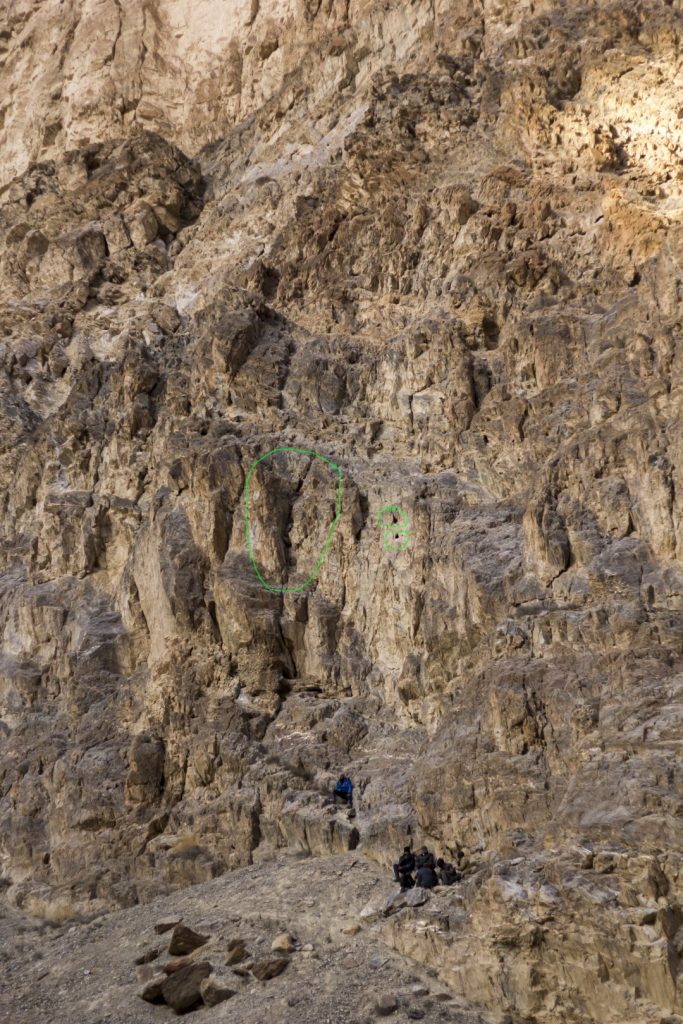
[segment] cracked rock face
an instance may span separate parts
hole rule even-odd
[[[683,13],[679,0],[631,4],[355,2],[174,0],[21,0],[2,15],[0,139],[0,865],[8,900],[26,912],[53,919],[132,905],[288,851],[324,856],[356,849],[388,868],[410,833],[451,860],[461,846],[468,862],[461,911],[445,926],[425,928],[413,907],[383,923],[382,940],[412,961],[435,964],[445,985],[482,1009],[545,1021],[654,1021],[683,1010],[680,738],[683,724],[683,386],[680,53]],[[323,803],[341,769],[355,781],[355,820]]]

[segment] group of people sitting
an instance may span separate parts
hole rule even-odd
[[[415,856],[412,850],[412,846],[406,846],[398,862],[393,867],[395,880],[400,883],[401,891],[417,886],[427,889],[440,885],[451,885],[460,880],[463,876],[453,865],[442,858],[435,859],[433,854],[429,852],[426,846],[422,846]],[[457,854],[457,859],[459,863],[465,855],[459,850]]]
[[[453,864],[441,858],[436,859],[426,846],[422,846],[415,855],[413,852],[411,839],[411,845],[405,847],[401,856],[393,868],[395,880],[400,883],[402,891],[416,886],[429,889],[439,885],[449,886],[461,880],[462,874]],[[356,814],[353,805],[353,784],[346,774],[341,774],[337,781],[332,795],[334,805],[340,800],[350,808],[349,815]],[[459,869],[464,856],[463,850],[458,850],[456,856]]]

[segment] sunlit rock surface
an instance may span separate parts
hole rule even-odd
[[[517,1020],[659,1022],[682,1010],[683,453],[681,3],[358,2],[21,0],[0,15],[0,416],[0,863],[7,901],[25,912],[55,919],[124,907],[293,851],[323,857],[351,850],[389,868],[408,833],[450,859],[461,845],[469,856],[461,916],[435,932],[404,910],[387,920],[378,939],[414,963],[435,965],[444,984],[479,1008]],[[285,450],[254,469],[245,538],[245,483],[254,461],[277,447],[316,452],[342,471],[339,521],[313,581],[301,588],[324,551],[337,510],[336,475],[322,460]],[[323,799],[341,769],[355,780],[357,818],[327,812]],[[401,510],[408,544],[377,521],[387,504]]]

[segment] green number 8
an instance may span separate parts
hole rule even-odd
[[[378,524],[383,533],[383,545],[385,550],[393,553],[405,550],[410,542],[408,515],[397,506],[388,504],[381,509],[378,515]],[[384,513],[390,513],[391,521],[387,522],[383,518]],[[399,521],[397,517],[402,517],[403,521]]]

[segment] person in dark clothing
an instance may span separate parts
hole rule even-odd
[[[350,779],[342,773],[338,780],[333,795],[335,805],[338,798],[350,806],[352,806],[352,799],[353,787]]]
[[[415,858],[410,846],[406,846],[397,864],[393,865],[394,876],[395,880],[401,884],[401,888],[410,888],[415,884],[412,875],[415,869]]]
[[[440,883],[443,885],[451,885],[460,880],[462,876],[460,874],[451,863],[444,861],[441,857],[435,862],[439,871]]]
[[[433,868],[427,865],[424,865],[418,868],[416,878],[416,886],[428,889],[435,887],[439,884],[439,880]]]
[[[433,871],[436,869],[436,862],[433,854],[428,851],[426,846],[422,846],[417,855],[416,860],[416,866],[418,870],[422,867],[428,867]]]

